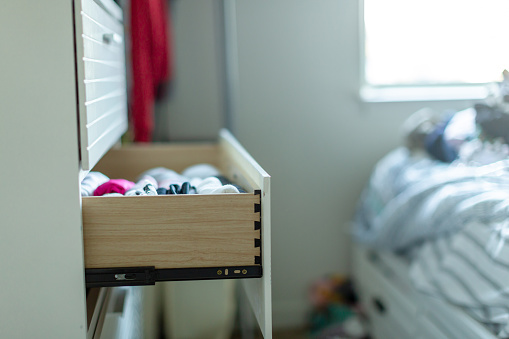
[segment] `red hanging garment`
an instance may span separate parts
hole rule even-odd
[[[132,78],[130,111],[134,142],[151,142],[154,126],[154,104],[158,88],[166,83],[171,78],[172,66],[170,43],[171,34],[168,33],[170,19],[165,0],[130,0],[130,21]]]

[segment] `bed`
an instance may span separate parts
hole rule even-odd
[[[378,338],[509,338],[509,245],[506,241],[509,236],[509,116],[506,79],[486,101],[458,112],[432,112],[426,109],[414,113],[404,124],[405,143],[378,162],[360,199],[352,230],[355,241],[354,262],[354,275],[363,305],[372,321],[373,333]]]

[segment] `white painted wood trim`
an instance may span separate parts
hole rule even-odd
[[[106,10],[114,17],[119,21],[123,21],[123,12],[122,10],[114,1],[110,0],[94,0]]]
[[[3,194],[0,201],[0,338],[86,338],[87,329],[79,183],[78,179],[79,165],[76,104],[76,87],[72,1],[48,0],[42,1],[4,0],[0,12],[0,44],[2,48],[0,68],[0,103],[0,174]]]
[[[262,214],[261,217],[262,222],[261,226],[262,242],[262,258],[263,276],[262,278],[242,280],[244,288],[263,335],[267,339],[272,338],[272,305],[271,282],[271,248],[270,187],[270,176],[254,159],[233,136],[229,131],[223,128],[220,132],[220,138],[219,142],[222,147],[233,148],[235,152],[239,154],[236,158],[240,161],[236,164],[242,166],[243,172],[248,174],[249,178],[245,178],[257,189],[261,189]]]
[[[377,261],[368,260],[368,249],[356,243],[353,248],[354,272],[354,278],[357,286],[361,287],[359,292],[362,300],[364,290],[378,289],[380,295],[385,296],[391,295],[396,297],[388,300],[388,308],[400,314],[406,314],[417,319],[414,323],[405,324],[418,329],[422,325],[421,320],[431,322],[444,332],[449,333],[455,338],[466,338],[471,339],[478,338],[495,339],[496,337],[486,329],[483,325],[476,321],[463,310],[442,300],[419,293],[413,287],[409,277],[409,265],[402,259],[389,252],[376,251]],[[386,318],[376,324],[377,326],[382,322],[389,328],[402,327]],[[380,338],[388,338],[403,337],[400,335],[383,336],[379,334]],[[398,294],[394,295],[395,290]]]
[[[272,304],[271,281],[271,236],[270,213],[270,179],[265,177],[262,192],[262,228],[262,257],[263,277],[256,279],[249,279],[243,280],[243,285],[254,312],[263,335],[265,339],[272,339]]]
[[[97,328],[102,309],[105,307],[106,303],[106,297],[108,289],[109,288],[100,288],[99,294],[91,317],[90,325],[87,332],[87,339],[93,339],[94,336]]]
[[[114,13],[119,10],[122,15],[120,7],[110,0],[77,0],[75,3],[77,83],[78,89],[81,167],[84,172],[92,169],[100,158],[116,143],[127,129],[128,123],[127,113],[126,74],[123,27],[121,23],[122,16]],[[112,40],[105,39],[105,36],[112,36]]]

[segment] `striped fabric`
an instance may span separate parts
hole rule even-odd
[[[483,323],[494,333],[503,339],[509,337],[509,246],[506,242],[509,232],[509,226],[508,222],[498,223],[486,223],[481,220],[472,220],[460,231],[434,240],[426,243],[420,248],[412,262],[410,270],[410,277],[417,289],[423,292],[446,300],[463,308],[479,321]]]
[[[379,162],[363,195],[359,205],[353,230],[357,240],[373,248],[391,250],[406,254],[410,261],[410,277],[418,290],[445,300],[463,308],[500,338],[509,338],[509,240],[509,206],[509,162],[502,162],[480,167],[445,165],[423,157],[412,156],[404,149],[398,149]]]
[[[467,200],[487,193],[502,194],[509,189],[509,161],[503,161],[481,167],[453,166],[431,160],[425,157],[411,155],[406,149],[401,148],[392,152],[378,164],[373,173],[368,186],[363,193],[357,210],[352,231],[357,240],[373,248],[388,249],[400,252],[408,249],[419,243],[438,237],[445,233],[461,229],[464,224],[458,218],[467,219],[476,215],[478,206],[471,208],[463,204]],[[457,211],[462,213],[454,218],[458,222],[449,222],[451,211],[461,205],[463,209]]]

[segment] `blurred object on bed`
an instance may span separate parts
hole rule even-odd
[[[509,105],[509,72],[504,69],[502,82],[489,86],[490,94],[484,102],[476,104],[472,107],[456,112],[449,111],[443,112],[438,112],[429,108],[424,108],[412,114],[404,123],[401,128],[404,140],[404,146],[412,152],[424,151],[431,157],[440,161],[450,163],[457,160],[462,163],[475,166],[488,164],[505,159],[509,156]]]
[[[423,149],[427,135],[431,133],[440,122],[441,118],[440,113],[430,108],[424,108],[412,114],[404,123],[401,129],[405,139],[405,145],[408,149],[413,150]]]

